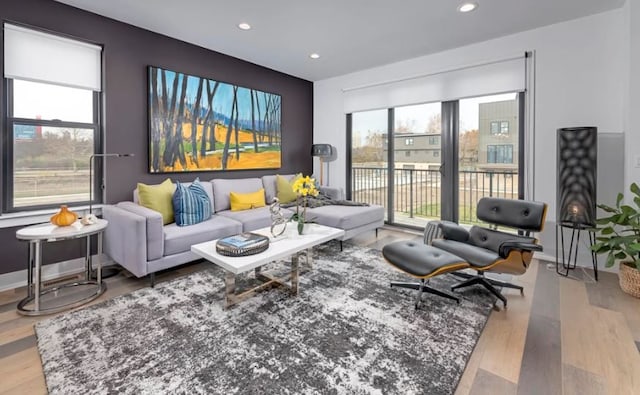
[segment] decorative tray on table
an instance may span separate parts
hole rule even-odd
[[[222,255],[234,257],[239,257],[257,254],[268,249],[269,245],[269,238],[265,236],[256,233],[246,232],[243,233],[219,239],[216,244],[216,251]]]

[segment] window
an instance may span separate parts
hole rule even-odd
[[[405,155],[406,157],[410,157],[411,156],[411,152],[412,151],[409,150],[405,151]]]
[[[487,145],[487,163],[513,163],[513,145]]]
[[[503,134],[508,134],[509,132],[509,122],[507,121],[504,121],[500,122],[500,133]]]
[[[493,135],[505,135],[509,134],[509,122],[507,121],[494,121],[490,122],[490,133]]]
[[[405,145],[413,145],[414,141],[413,138],[406,138],[405,141]]]
[[[3,154],[6,166],[2,184],[3,192],[3,211],[15,211],[35,208],[54,207],[64,203],[85,203],[89,201],[90,191],[101,180],[97,180],[95,185],[90,185],[90,157],[100,151],[101,132],[100,115],[101,47],[5,23],[5,96],[7,100],[6,136]],[[54,54],[42,62],[41,53]],[[94,193],[93,197],[99,202],[102,196]]]
[[[500,124],[501,123],[493,121],[495,122],[490,122],[490,130],[491,134],[498,134],[500,131]]]
[[[428,144],[431,145],[440,145],[439,136],[429,136],[428,139]]]
[[[436,150],[434,151],[433,152],[433,157],[439,157],[440,155],[440,151]]]

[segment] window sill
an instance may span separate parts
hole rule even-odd
[[[51,209],[8,213],[0,215],[0,228],[6,228],[31,225],[36,224],[49,222],[51,216],[59,211],[59,208],[53,208]],[[83,205],[81,206],[69,206],[70,210],[76,212],[81,216],[88,211],[89,205]],[[93,205],[93,213],[100,216],[102,204],[97,205]]]

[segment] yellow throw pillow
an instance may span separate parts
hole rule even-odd
[[[280,175],[276,175],[276,187],[277,193],[276,195],[280,202],[281,203],[289,203],[295,201],[298,195],[293,191],[292,185],[297,179],[301,178],[302,174],[300,173],[294,176],[290,181]]]
[[[172,199],[175,190],[175,186],[169,178],[160,184],[156,185],[147,185],[142,183],[138,183],[137,186],[140,205],[156,211],[160,212],[163,218],[163,224],[165,225],[174,222],[174,213]]]
[[[231,211],[239,211],[251,209],[266,206],[265,201],[264,188],[252,193],[240,193],[230,192],[230,201]]]

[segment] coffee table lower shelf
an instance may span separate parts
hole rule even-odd
[[[277,277],[270,274],[262,272],[261,267],[255,268],[255,278],[263,282],[259,286],[237,292],[236,286],[236,274],[225,269],[225,310],[253,296],[257,293],[271,288],[278,287],[284,288],[289,290],[292,296],[298,296],[299,266],[298,257],[295,253],[291,258],[291,271],[286,277]]]

